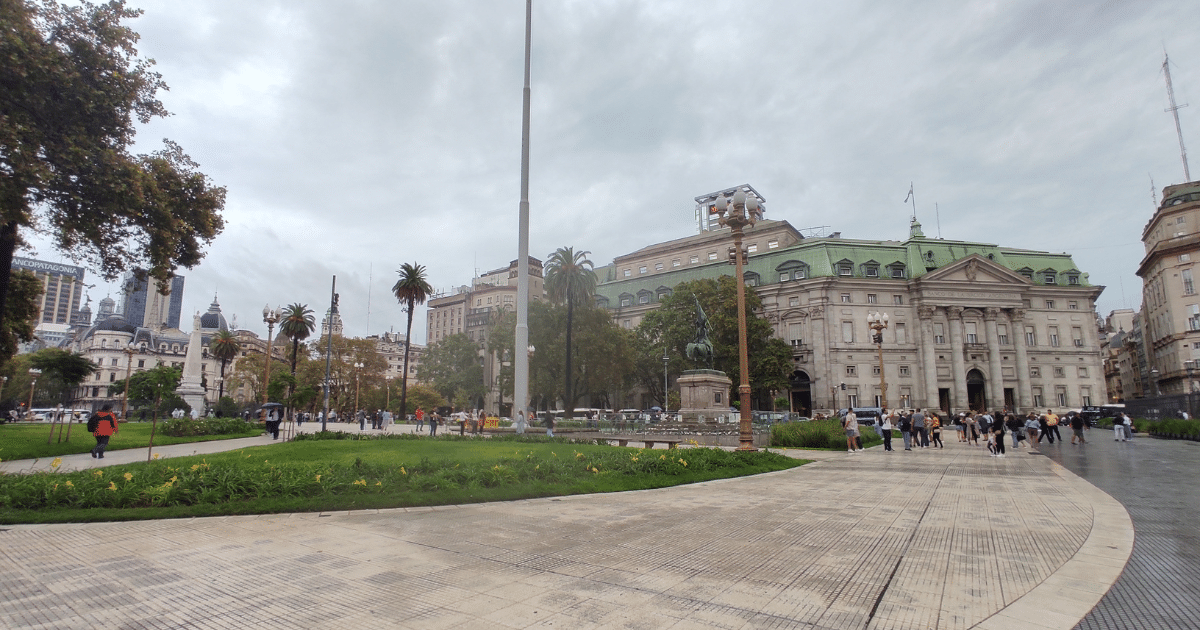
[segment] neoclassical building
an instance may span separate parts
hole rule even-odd
[[[850,406],[874,406],[883,402],[878,348],[868,325],[868,313],[882,311],[890,315],[882,346],[882,374],[889,406],[937,408],[951,413],[969,409],[1065,409],[1104,402],[1106,395],[1095,302],[1104,287],[1092,285],[1067,254],[925,237],[915,219],[905,240],[856,240],[833,236],[805,238],[785,221],[764,220],[746,232],[745,282],[761,296],[764,316],[773,324],[775,334],[793,347],[793,369],[787,394],[794,410],[804,413]],[[597,305],[610,309],[617,324],[632,328],[682,281],[733,274],[726,251],[733,241],[727,229],[710,231],[645,248],[598,269]]]

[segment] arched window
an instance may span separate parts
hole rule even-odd
[[[746,286],[754,287],[759,286],[761,282],[759,274],[751,271],[748,271],[743,273],[743,279]]]
[[[785,282],[793,280],[802,280],[809,277],[809,267],[807,264],[797,260],[788,260],[776,267],[780,282]]]

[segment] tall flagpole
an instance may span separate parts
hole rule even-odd
[[[514,341],[514,414],[528,411],[529,362],[528,344],[529,267],[529,179],[530,101],[531,96],[530,79],[532,0],[527,0],[522,123],[521,174],[521,195],[519,209],[519,248],[518,252],[516,322]],[[518,424],[518,432],[523,432],[524,424]],[[514,415],[514,421],[520,422],[520,416]]]

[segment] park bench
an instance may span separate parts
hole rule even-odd
[[[657,443],[661,443],[666,444],[668,449],[675,449],[682,440],[676,439],[649,439],[637,437],[633,438],[625,437],[607,437],[607,441],[616,441],[618,446],[622,447],[626,447],[630,441],[642,441],[646,449],[653,449]]]

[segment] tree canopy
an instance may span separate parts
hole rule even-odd
[[[736,389],[740,380],[736,282],[732,276],[722,276],[717,279],[694,280],[677,285],[669,296],[664,297],[659,308],[647,313],[637,328],[638,348],[637,374],[640,382],[661,399],[663,380],[663,356],[669,356],[668,371],[678,376],[683,370],[701,368],[685,358],[686,345],[695,337],[695,302],[699,302],[709,319],[710,337],[714,347],[714,368],[725,372],[732,379],[734,387],[730,400],[737,400]],[[791,349],[785,342],[774,337],[770,323],[756,314],[761,310],[761,300],[755,291],[747,286],[746,293],[748,354],[750,369],[750,383],[755,400],[770,400],[770,392],[787,388],[791,364]]]
[[[76,260],[85,261],[110,280],[129,266],[143,268],[156,279],[167,281],[178,267],[193,267],[203,259],[203,248],[223,230],[224,187],[215,187],[178,145],[165,139],[163,150],[141,155],[130,155],[137,125],[169,114],[155,95],[167,85],[153,69],[153,60],[139,57],[135,46],[140,36],[123,23],[142,13],[126,7],[123,0],[69,7],[50,0],[0,0],[0,159],[0,314],[5,311],[13,254],[22,243],[19,229],[33,227],[53,236],[56,247]]]
[[[33,340],[43,286],[35,274],[27,270],[13,270],[10,280],[2,318],[0,321],[0,366],[16,354],[20,343]]]
[[[418,377],[422,382],[427,383],[444,398],[453,404],[457,405],[456,399],[465,399],[468,404],[484,393],[483,372],[479,356],[479,345],[465,334],[460,333],[445,337],[428,348],[418,369]]]

